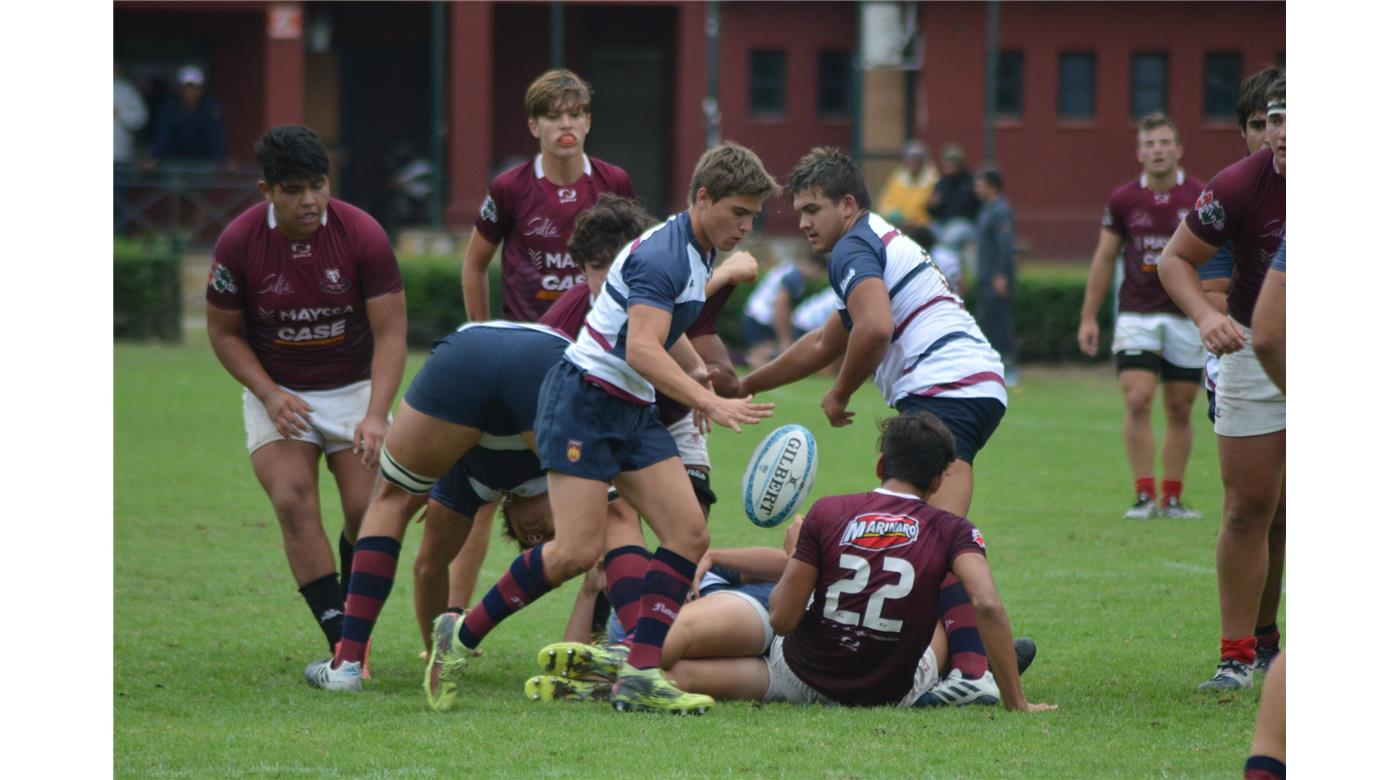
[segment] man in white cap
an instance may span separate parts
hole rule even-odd
[[[205,92],[205,75],[198,66],[188,65],[179,69],[177,76],[177,95],[166,102],[158,120],[151,155],[157,161],[173,160],[221,162],[227,158],[227,144],[221,109],[216,99]]]

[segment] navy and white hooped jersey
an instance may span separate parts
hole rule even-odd
[[[806,286],[806,281],[796,264],[789,261],[776,266],[762,278],[745,303],[744,314],[760,324],[772,326],[774,319],[774,311],[778,293],[785,288],[788,293],[790,305],[794,307],[801,298]]]
[[[958,296],[921,247],[873,212],[861,218],[834,246],[830,263],[830,281],[839,298],[837,311],[848,330],[853,324],[846,310],[848,294],[861,281],[870,277],[882,280],[889,295],[894,326],[890,346],[875,373],[875,381],[891,408],[906,395],[996,399],[1006,404],[1002,362]]]
[[[608,273],[604,286],[573,346],[566,351],[564,358],[585,372],[587,380],[626,400],[643,404],[654,403],[655,388],[626,362],[626,342],[628,335],[627,307],[640,303],[669,311],[672,317],[664,345],[668,350],[697,318],[705,302],[705,285],[711,273],[715,252],[701,253],[686,212],[679,212],[661,224],[653,227],[620,251]]]

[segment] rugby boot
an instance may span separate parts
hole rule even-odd
[[[433,620],[432,646],[425,671],[423,686],[430,709],[443,711],[451,708],[455,702],[457,689],[456,679],[466,667],[471,652],[458,638],[457,625],[465,617],[452,613],[443,613]]]
[[[1124,519],[1132,519],[1136,520],[1149,519],[1156,517],[1158,513],[1157,505],[1150,494],[1143,492],[1137,493],[1137,499],[1133,506],[1128,509],[1123,515]]]
[[[917,699],[913,706],[918,707],[935,707],[977,705],[998,705],[1001,701],[1001,694],[990,669],[978,678],[965,678],[961,670],[955,668],[944,678]]]
[[[1253,666],[1233,659],[1227,659],[1220,662],[1213,677],[1209,680],[1199,685],[1198,690],[1206,692],[1222,692],[1238,690],[1252,687],[1252,680]]]
[[[572,679],[604,678],[610,681],[614,680],[627,659],[627,649],[625,645],[590,645],[574,642],[561,642],[548,645],[541,649],[537,656],[537,663],[545,673]]]
[[[1158,509],[1158,516],[1169,519],[1201,519],[1201,513],[1184,505],[1178,497],[1172,496],[1164,500]]]
[[[369,662],[369,655],[372,640],[368,640],[365,645],[365,652],[363,662],[360,666],[360,676],[363,682],[369,682],[372,678]],[[340,642],[336,642],[335,654],[339,655],[340,647]]]
[[[362,687],[362,664],[358,662],[344,662],[338,667],[333,667],[335,658],[331,657],[309,664],[304,671],[306,681],[310,687],[333,691],[359,691]]]
[[[612,685],[610,699],[613,708],[619,711],[660,712],[676,714],[703,714],[715,705],[714,699],[707,695],[684,692],[663,677],[659,669],[638,670],[625,663],[617,675],[617,681]]]
[[[535,701],[608,701],[611,690],[611,683],[607,681],[576,680],[552,675],[538,675],[528,679],[525,684],[525,697]]]

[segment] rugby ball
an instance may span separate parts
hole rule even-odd
[[[781,427],[769,434],[756,448],[744,472],[742,491],[745,512],[749,520],[759,527],[773,527],[787,520],[800,506],[810,492],[817,467],[817,450],[813,434],[802,425],[790,424]]]

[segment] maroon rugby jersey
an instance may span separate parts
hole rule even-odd
[[[1207,185],[1185,222],[1195,235],[1212,246],[1218,247],[1231,240],[1234,264],[1227,300],[1230,318],[1249,327],[1254,306],[1271,262],[1278,249],[1286,228],[1286,204],[1285,177],[1275,170],[1272,149],[1267,147],[1221,171]]]
[[[610,192],[629,198],[635,197],[630,178],[624,170],[599,159],[584,156],[584,175],[578,180],[562,187],[545,179],[541,155],[537,154],[533,162],[523,163],[500,174],[491,182],[475,223],[478,232],[491,243],[504,246],[502,251],[503,313],[507,319],[537,322],[553,302],[575,285],[586,283],[581,267],[568,255],[567,246],[578,214],[595,205],[601,193]]]
[[[403,289],[399,268],[385,232],[371,216],[347,202],[330,199],[323,224],[306,242],[293,242],[277,230],[271,204],[259,204],[245,211],[224,229],[215,246],[206,297],[211,306],[244,312],[244,336],[265,370],[279,384],[298,391],[335,388],[370,378],[373,339],[365,309],[365,301]]]
[[[1158,275],[1158,262],[1162,251],[1182,220],[1193,207],[1203,188],[1203,183],[1178,171],[1176,184],[1166,193],[1156,193],[1148,187],[1146,175],[1112,191],[1103,219],[1103,227],[1123,238],[1124,276],[1119,293],[1119,310],[1129,312],[1183,314],[1163,288]]]
[[[812,600],[796,629],[781,645],[785,661],[801,681],[846,706],[870,706],[896,703],[909,692],[919,660],[929,644],[939,618],[939,587],[956,557],[965,553],[986,554],[981,534],[966,519],[932,507],[917,498],[880,489],[871,492],[823,498],[814,503],[801,528],[793,558],[817,567],[818,579]]]

